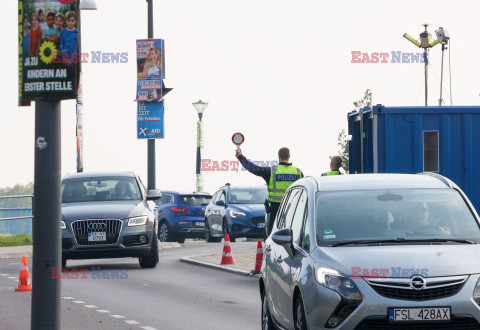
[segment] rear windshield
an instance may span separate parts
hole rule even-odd
[[[253,189],[246,190],[240,189],[234,189],[230,190],[229,197],[229,204],[263,204],[268,197],[268,192],[266,186],[265,188]]]
[[[212,197],[213,196],[207,195],[181,195],[180,198],[181,203],[188,205],[195,206],[201,206],[208,205]]]
[[[133,177],[122,177],[97,177],[68,179],[63,181],[62,188],[62,203],[98,201],[121,200],[134,200],[141,199],[141,194],[136,179]]]
[[[461,195],[453,189],[399,189],[397,190],[368,190],[328,192],[318,194],[316,200],[316,228],[318,245],[328,245],[339,242],[354,240],[415,239],[467,239],[480,242],[480,230],[477,222]]]

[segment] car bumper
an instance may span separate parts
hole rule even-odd
[[[265,237],[265,220],[264,216],[254,218],[244,219],[231,219],[232,224],[231,228],[231,232],[234,237],[261,238]]]
[[[180,235],[186,238],[199,238],[205,236],[205,223],[204,218],[193,218],[186,220],[182,219],[181,222],[187,222],[185,223],[177,223],[171,227],[171,232],[175,234]],[[200,223],[202,225],[196,225]]]
[[[82,245],[77,244],[77,239],[72,233],[70,229],[62,229],[62,257],[66,259],[90,259],[107,258],[140,257],[145,256],[150,252],[153,233],[153,224],[145,226],[126,227],[122,229],[116,243],[112,244]],[[141,236],[145,236],[147,241],[145,243],[141,241]]]
[[[362,279],[354,280],[363,297],[363,301],[341,324],[333,329],[353,329],[357,330],[372,329],[406,329],[410,327],[417,329],[480,329],[480,308],[472,297],[473,292],[480,275],[471,275],[460,290],[454,295],[446,298],[421,301],[415,301],[386,298],[380,295],[366,282]],[[327,322],[338,306],[341,300],[340,295],[333,291],[317,284],[316,289],[303,294],[308,329],[332,329],[325,326]],[[451,321],[437,321],[433,322],[423,321],[414,321],[410,323],[400,322],[389,322],[387,309],[394,307],[451,307]]]

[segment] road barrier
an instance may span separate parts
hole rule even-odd
[[[0,234],[14,235],[21,234],[32,235],[32,208],[0,208]],[[32,199],[32,206],[33,204],[33,195],[16,195],[14,196],[0,196],[0,201],[7,199],[13,199],[28,198]]]

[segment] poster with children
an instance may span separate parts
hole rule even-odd
[[[137,101],[157,102],[162,99],[162,79],[164,78],[163,57],[163,39],[149,39],[145,40],[136,40],[137,66]]]
[[[77,28],[79,8],[77,0],[18,0],[19,46],[19,105],[30,105],[31,100],[52,100],[75,99],[77,94],[78,73],[78,33]]]

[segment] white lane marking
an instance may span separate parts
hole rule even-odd
[[[158,329],[148,326],[143,326],[145,327],[140,327],[141,329],[148,330],[158,330]]]
[[[123,318],[125,318],[125,316],[119,315],[110,315],[110,316],[118,319]]]
[[[74,303],[81,304],[85,304],[85,302],[83,301],[77,300],[79,301],[73,301]]]
[[[75,298],[67,296],[63,296],[62,299],[71,300],[73,300]]]
[[[132,320],[124,320],[124,322],[126,322],[128,324],[141,324],[139,322]]]
[[[18,278],[14,277],[7,277],[10,279],[15,279],[16,280]]]
[[[97,306],[93,305],[84,305],[84,307],[89,308],[99,308]]]
[[[107,310],[96,310],[97,312],[102,313],[111,313]]]
[[[2,276],[8,276],[8,274],[2,274],[4,273],[0,274]]]

